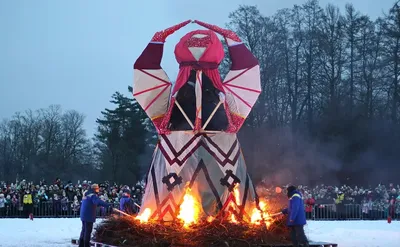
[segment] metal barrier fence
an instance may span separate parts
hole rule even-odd
[[[384,210],[375,210],[363,211],[362,205],[356,204],[344,204],[342,205],[328,204],[318,205],[314,206],[311,212],[306,212],[307,219],[318,220],[380,220],[387,219],[389,211],[388,209]],[[0,208],[0,218],[28,218],[30,211],[37,218],[72,218],[79,217],[80,213],[79,208],[74,208],[69,204],[46,202],[42,202],[29,207],[21,205],[13,205]],[[111,210],[99,207],[97,209],[97,216],[101,218],[110,215]],[[400,213],[396,213],[392,219],[395,220],[400,220]],[[113,206],[117,208],[120,206],[116,204]]]
[[[34,217],[39,218],[74,218],[79,217],[80,213],[80,208],[73,208],[70,203],[66,204],[61,203],[45,202],[41,202],[31,206],[17,205],[9,205],[4,208],[0,208],[0,218],[28,218],[30,213],[32,213]],[[97,217],[104,217],[110,215],[111,210],[106,208],[98,207],[97,210]],[[117,207],[120,205],[115,205],[113,206]]]
[[[363,209],[362,205],[358,204],[325,204],[323,205],[318,205],[313,208],[312,212],[308,213],[307,216],[308,219],[319,220],[380,220],[387,219],[389,215],[389,209],[377,209],[367,210]],[[400,213],[395,213],[391,216],[393,220],[400,220]]]

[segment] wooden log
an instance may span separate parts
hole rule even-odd
[[[193,129],[194,129],[194,125],[193,124],[187,115],[184,111],[182,107],[181,106],[178,101],[175,101],[176,106],[177,106],[187,121],[192,128]]]
[[[213,111],[208,118],[204,125],[203,127],[202,125],[202,130],[205,130],[207,126],[211,120],[213,116],[214,116],[216,112],[223,102],[221,100],[214,109]]]

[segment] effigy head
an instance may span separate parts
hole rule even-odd
[[[179,43],[175,46],[175,55],[177,62],[181,65],[190,65],[198,63],[207,63],[214,64],[218,66],[224,58],[224,49],[222,44],[217,35],[213,31],[209,30],[197,30],[188,33],[180,39]]]

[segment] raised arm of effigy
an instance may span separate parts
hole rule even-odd
[[[157,130],[159,130],[159,126],[163,119],[164,115],[167,111],[171,88],[172,84],[167,75],[161,66],[161,62],[164,48],[164,44],[168,36],[191,22],[192,21],[188,20],[162,31],[156,32],[152,39],[134,64],[134,72],[133,95],[149,117],[153,122]]]

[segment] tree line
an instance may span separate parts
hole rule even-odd
[[[382,16],[374,20],[356,10],[353,5],[347,4],[343,12],[333,4],[322,7],[317,0],[310,0],[303,4],[280,10],[273,16],[264,16],[255,6],[241,6],[229,16],[228,27],[237,32],[260,61],[262,84],[263,91],[247,122],[247,128],[241,132],[241,138],[247,160],[256,176],[267,176],[268,180],[291,182],[295,181],[312,183],[318,180],[346,183],[371,182],[394,179],[393,172],[400,172],[398,165],[400,158],[397,151],[400,146],[399,140],[400,100],[400,9],[397,2]],[[228,61],[224,61],[222,71],[227,71]],[[256,171],[263,170],[264,174]]]
[[[262,93],[239,135],[250,172],[255,180],[265,179],[270,182],[285,182],[312,183],[323,181],[347,183],[364,183],[395,179],[394,173],[399,172],[400,122],[400,7],[396,4],[383,15],[375,20],[359,12],[349,3],[342,12],[336,5],[321,6],[317,0],[309,0],[305,4],[279,10],[272,16],[264,16],[256,6],[241,6],[229,15],[227,27],[237,33],[260,61]],[[93,139],[87,136],[83,127],[84,115],[73,110],[63,112],[58,105],[36,111],[28,110],[2,122],[0,129],[0,180],[10,180],[18,176],[33,179],[59,177],[82,179],[82,176],[131,183],[142,178],[150,161],[156,138],[155,132],[149,120],[133,98],[117,92],[112,96],[113,109],[105,109],[97,121],[98,129]],[[220,67],[222,75],[229,69],[229,54]]]
[[[28,110],[22,113],[17,113],[10,119],[4,119],[0,125],[0,180],[11,182],[17,180],[26,179],[38,181],[44,179],[51,182],[58,177],[66,180],[105,180],[123,183],[133,184],[143,178],[144,171],[143,167],[145,163],[149,162],[147,153],[153,148],[155,137],[149,121],[140,107],[132,97],[127,97],[116,91],[112,96],[111,102],[115,105],[115,109],[106,109],[101,112],[101,117],[97,119],[97,132],[93,138],[88,137],[84,128],[84,115],[74,110],[63,111],[59,105],[52,105],[45,109],[41,109],[36,111]]]

